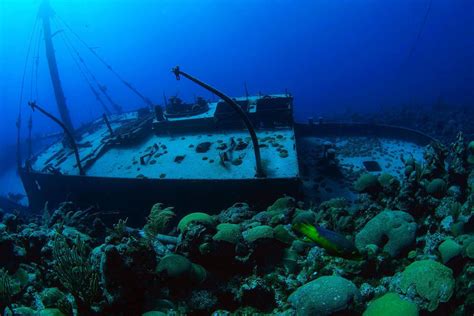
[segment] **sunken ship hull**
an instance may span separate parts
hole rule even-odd
[[[157,114],[144,111],[125,114],[111,118],[109,123],[99,119],[82,132],[82,139],[89,144],[79,149],[85,175],[79,174],[71,153],[59,141],[34,157],[20,173],[32,210],[41,210],[45,204],[53,205],[66,201],[72,201],[83,207],[92,205],[139,221],[144,218],[153,204],[159,202],[174,206],[178,211],[187,212],[192,210],[219,211],[237,202],[245,202],[258,206],[266,206],[284,194],[308,200],[323,198],[315,183],[324,177],[330,178],[334,175],[324,173],[332,168],[325,156],[326,145],[353,138],[366,143],[368,139],[380,141],[409,143],[420,151],[433,139],[416,131],[398,127],[366,124],[311,122],[300,124],[293,122],[293,98],[289,95],[280,95],[247,97],[235,99],[247,113],[256,128],[265,171],[265,177],[255,177],[255,163],[249,138],[238,118],[223,101],[209,104],[206,109],[180,116],[175,113],[166,120],[157,120]],[[357,161],[366,161],[367,157],[355,161],[349,156],[346,166],[364,169],[363,165],[357,166]],[[378,152],[364,155],[377,156]],[[337,180],[338,187],[344,184]]]
[[[72,201],[82,206],[97,205],[100,209],[138,216],[148,214],[150,206],[157,202],[173,205],[176,209],[186,211],[198,209],[218,210],[228,206],[229,201],[240,201],[263,205],[272,202],[275,198],[284,194],[300,196],[301,191],[296,144],[292,114],[292,95],[281,95],[250,97],[234,99],[245,111],[256,129],[266,175],[257,177],[252,143],[239,118],[225,102],[207,103],[205,107],[192,112],[154,113],[148,109],[114,116],[105,120],[99,119],[80,131],[81,142],[78,146],[79,160],[85,174],[81,174],[71,149],[58,141],[27,161],[26,166],[19,170],[32,210],[41,210],[46,203],[53,205],[66,201]]]

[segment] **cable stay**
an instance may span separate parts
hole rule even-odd
[[[148,106],[152,107],[153,103],[150,99],[146,97],[135,88],[131,83],[127,81],[118,73],[114,70],[110,64],[109,64],[93,49],[70,27],[61,17],[56,14],[55,18],[63,24],[84,46],[88,50],[113,74],[128,88],[147,104]]]
[[[34,40],[34,46],[33,51],[31,68],[30,81],[30,92],[29,96],[30,100],[35,99],[35,101],[38,97],[38,80],[37,80],[39,64],[39,52],[41,40],[42,30],[40,27],[38,32],[37,35]]]
[[[80,62],[76,57],[73,51],[73,49],[65,38],[64,32],[59,32],[60,35],[68,52],[81,75],[98,102],[102,107],[104,111],[107,115],[108,115],[112,114],[110,110],[101,98],[100,94],[98,92],[93,86],[86,73],[82,67]]]
[[[21,121],[21,112],[22,107],[21,106],[23,102],[23,95],[25,83],[25,81],[30,55],[32,44],[34,40],[34,37],[36,33],[38,24],[38,19],[36,19],[31,33],[30,36],[27,52],[24,65],[22,77],[20,89],[20,93],[18,106],[19,114],[18,112],[19,121]]]
[[[20,89],[19,101],[18,106],[18,114],[16,123],[17,131],[17,149],[16,153],[17,163],[17,168],[20,169],[22,165],[21,144],[21,137],[22,115],[22,109],[23,97],[25,82],[26,74],[28,66],[28,62],[30,57],[30,53],[33,41],[34,36],[37,31],[38,27],[38,18],[36,18],[30,36],[28,44],[27,54],[25,60],[22,77]]]
[[[100,83],[94,74],[89,68],[80,54],[70,39],[65,32],[61,32],[61,36],[70,53],[72,58],[74,59],[74,53],[78,59],[74,61],[80,64],[85,75],[88,75],[90,79],[94,82],[97,88],[93,88],[91,81],[87,81],[93,93],[102,105],[105,106],[103,102],[100,97],[100,92],[104,96],[117,113],[122,113],[123,110],[121,106],[111,98],[112,97],[108,94],[106,86]],[[55,21],[59,29],[59,24],[57,20],[53,20]],[[107,114],[111,114],[110,110]]]
[[[413,55],[419,42],[420,41],[426,25],[426,23],[430,14],[432,6],[432,0],[429,0],[429,2],[423,19],[416,36],[415,40],[411,46],[408,54],[403,62],[401,63],[399,72],[401,72],[405,67],[406,66]]]

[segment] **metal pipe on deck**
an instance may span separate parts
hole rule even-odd
[[[114,132],[112,128],[109,120],[106,114],[104,112],[103,116],[103,119],[111,136],[114,136]]]
[[[179,66],[177,66],[171,70],[175,75],[177,80],[180,80],[180,75],[185,77],[199,85],[209,91],[213,93],[222,99],[228,104],[238,113],[245,125],[251,137],[253,145],[256,163],[256,177],[265,177],[265,173],[263,169],[261,161],[260,148],[258,143],[258,139],[254,128],[249,118],[240,106],[236,102],[226,95],[213,87],[186,73],[180,70]]]
[[[52,120],[60,126],[69,139],[70,145],[71,145],[74,152],[75,157],[78,169],[79,169],[79,174],[81,175],[85,175],[85,173],[82,167],[80,158],[77,145],[74,138],[72,133],[68,130],[67,126],[57,118],[51,114],[49,113],[39,106],[33,101],[31,101],[27,104],[32,108],[33,112],[36,108],[37,109],[43,114]]]

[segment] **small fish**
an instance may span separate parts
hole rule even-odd
[[[315,243],[319,246],[325,249],[329,254],[347,259],[357,260],[361,260],[362,256],[357,249],[354,244],[342,235],[333,231],[318,226],[314,226],[310,224],[306,223],[300,223],[293,225],[293,229],[299,232]]]

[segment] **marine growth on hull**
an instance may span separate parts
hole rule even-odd
[[[159,201],[150,209],[142,227],[130,227],[127,218],[121,218],[112,225],[106,224],[112,214],[94,207],[79,208],[69,201],[51,209],[45,204],[42,216],[28,217],[5,211],[0,214],[0,309],[7,315],[250,315],[258,314],[305,315],[471,315],[474,311],[472,284],[474,269],[474,142],[468,143],[460,133],[456,142],[447,147],[437,142],[427,146],[421,156],[407,154],[390,158],[391,172],[380,171],[374,163],[360,163],[366,169],[354,170],[348,193],[338,197],[336,191],[328,200],[321,196],[319,202],[306,203],[289,196],[283,196],[264,209],[238,201],[229,201],[229,207],[217,213],[202,211],[184,214]],[[337,156],[351,149],[338,142],[328,154]],[[345,157],[369,154],[360,146]],[[308,170],[303,176],[309,181],[317,181],[314,171]],[[329,191],[311,182],[314,191]],[[337,162],[342,168],[349,157]]]

